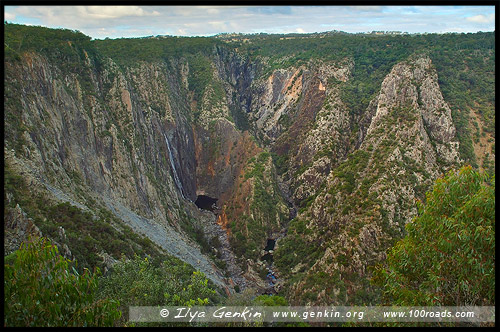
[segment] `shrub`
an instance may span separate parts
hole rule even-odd
[[[117,301],[106,299],[96,300],[99,270],[92,274],[88,269],[82,274],[78,274],[74,268],[69,266],[71,262],[60,255],[56,246],[43,238],[22,244],[20,249],[16,252],[10,263],[5,264],[4,276],[5,282],[4,306],[5,310],[4,319],[4,326],[112,326],[121,315],[117,308],[119,304]]]
[[[446,177],[437,180],[432,192],[427,193],[427,203],[419,207],[419,216],[406,226],[408,235],[397,243],[389,252],[386,265],[376,267],[373,281],[384,288],[385,300],[394,305],[410,306],[415,305],[445,305],[449,306],[472,305],[495,305],[495,237],[494,233],[495,213],[495,183],[494,176],[488,183],[488,178],[468,166],[462,168],[457,173],[450,171]]]
[[[102,297],[112,297],[120,301],[121,307],[126,317],[129,306],[151,306],[162,305],[185,306],[214,304],[219,300],[215,291],[211,286],[203,273],[194,270],[188,265],[174,258],[168,259],[159,264],[155,264],[148,257],[142,258],[136,255],[133,259],[129,260],[124,258],[118,262],[107,276],[101,278],[99,292]]]

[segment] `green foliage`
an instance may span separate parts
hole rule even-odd
[[[11,207],[16,207],[14,202],[19,201],[23,198],[23,196],[19,189],[26,186],[24,178],[20,176],[13,172],[8,163],[4,163],[4,194],[9,193],[13,194],[13,199],[11,203]]]
[[[473,147],[472,138],[473,128],[471,124],[470,114],[471,110],[475,110],[483,121],[487,131],[493,133],[495,126],[494,112],[495,96],[495,76],[494,47],[488,46],[489,35],[479,34],[473,36],[461,37],[469,40],[467,49],[461,45],[438,48],[431,54],[439,76],[439,84],[445,99],[451,107],[453,121],[455,125],[457,138],[460,142],[459,152],[466,162],[477,168],[477,162]],[[470,47],[475,44],[475,47]]]
[[[183,57],[194,54],[201,53],[208,55],[220,42],[213,38],[201,37],[193,37],[187,38],[163,36],[151,37],[110,39],[98,40],[94,40],[93,42],[101,53],[123,66],[129,66],[134,65],[141,61],[153,62],[154,61],[165,60],[172,57]]]
[[[388,40],[372,39],[367,40],[367,44],[360,45],[353,55],[355,65],[352,79],[348,81],[346,85],[341,85],[341,98],[346,103],[351,115],[360,115],[365,111],[370,101],[379,90],[383,79],[394,65],[409,55],[408,50],[406,50],[404,44],[393,39]],[[390,47],[384,47],[380,44],[384,42],[389,42]]]
[[[210,61],[208,58],[199,54],[196,56],[189,56],[189,69],[188,82],[190,90],[194,92],[194,99],[200,103],[206,87],[209,85],[212,80],[213,76],[213,72]]]
[[[473,170],[469,165],[456,172],[450,171],[446,177],[438,179],[432,191],[428,193],[425,205],[420,206],[419,216],[411,223],[406,226],[408,235],[397,243],[388,253],[386,266],[378,266],[375,273],[374,282],[383,287],[386,301],[394,305],[408,306],[421,305],[446,305],[450,306],[473,305],[495,305],[495,236],[494,232],[495,212],[495,177],[488,181],[488,177]]]
[[[278,175],[282,175],[283,174],[287,171],[288,167],[289,156],[286,154],[280,155],[276,153],[272,152],[271,154],[273,162],[275,166]]]
[[[97,299],[99,269],[93,274],[87,269],[81,275],[71,266],[70,261],[59,255],[57,248],[44,238],[21,244],[21,249],[15,252],[15,257],[11,263],[5,264],[4,276],[5,282],[4,312],[4,326],[111,326],[122,315],[117,309],[119,302],[105,298]]]
[[[28,26],[16,24],[4,23],[4,36],[5,40],[4,47],[6,51],[6,56],[17,58],[25,52],[36,52],[47,55],[52,58],[71,62],[80,60],[84,55],[84,48],[88,52],[95,52],[91,42],[91,38],[76,30],[60,29],[52,29],[39,26]]]
[[[159,264],[155,264],[149,259],[136,256],[131,260],[123,259],[113,267],[112,271],[106,276],[101,278],[99,292],[101,297],[110,297],[119,300],[125,317],[127,316],[129,306],[148,306],[165,305],[178,306],[213,305],[219,302],[218,295],[209,283],[204,274],[198,271],[194,271],[192,267],[174,258],[168,259]]]
[[[66,243],[74,256],[80,263],[80,269],[85,267],[87,268],[102,267],[102,262],[98,254],[103,251],[108,253],[117,260],[123,255],[130,258],[137,254],[142,255],[148,253],[155,257],[159,258],[164,257],[150,240],[138,235],[120,221],[115,220],[116,217],[110,214],[101,212],[101,218],[96,218],[91,214],[80,209],[66,202],[48,206],[45,215],[47,219],[38,223],[42,232],[62,243]],[[65,238],[60,236],[59,227],[63,227],[66,235]],[[111,225],[112,221],[116,223],[121,232]]]
[[[356,180],[359,179],[359,173],[363,171],[366,167],[368,163],[370,157],[370,153],[362,150],[357,150],[349,155],[347,160],[340,165],[335,171],[335,176],[342,180],[342,185],[338,189],[351,195],[354,192],[356,184]]]
[[[21,155],[24,151],[22,146],[26,145],[26,141],[23,135],[28,129],[22,119],[22,106],[18,96],[21,88],[10,85],[6,85],[4,92],[4,107],[5,111],[4,115],[5,133],[5,139],[6,147],[14,149],[17,155]]]
[[[254,300],[253,303],[258,306],[288,306],[288,302],[284,297],[276,295],[259,295],[261,296],[257,296]]]
[[[244,177],[245,180],[252,178],[258,179],[262,181],[263,179],[264,181],[265,164],[268,160],[270,155],[269,152],[265,151],[260,153],[257,157],[257,158],[254,157],[250,158],[248,162],[249,166],[249,170],[245,172]]]
[[[315,261],[324,251],[319,238],[311,240],[309,236],[313,233],[311,229],[307,227],[308,222],[306,220],[299,218],[295,218],[290,223],[287,236],[280,241],[280,244],[274,253],[274,262],[276,266],[284,275],[291,274],[291,270],[295,268],[297,265],[301,264],[300,272],[305,271],[313,265]]]
[[[53,29],[37,26],[28,26],[13,24],[4,24],[5,30],[5,48],[9,50],[7,60],[14,63],[27,53],[36,53],[44,56],[58,66],[58,68],[65,74],[73,73],[77,77],[83,92],[87,94],[95,94],[91,77],[92,70],[99,70],[102,66],[102,58],[89,37],[78,31],[65,29]],[[92,63],[92,67],[87,64]],[[84,103],[89,103],[85,99]]]

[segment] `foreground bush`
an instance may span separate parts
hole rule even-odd
[[[489,180],[487,175],[483,175],[468,167],[464,167],[457,172],[450,171],[446,177],[437,180],[432,192],[427,193],[426,204],[419,207],[419,216],[405,227],[408,234],[389,251],[386,265],[377,267],[374,281],[383,287],[386,301],[392,305],[409,306],[432,306],[437,305],[454,306],[471,305],[486,306],[495,305],[495,177]]]
[[[7,258],[4,271],[4,326],[111,326],[122,315],[118,308],[119,302],[106,299],[97,300],[98,279],[99,269],[93,274],[86,269],[83,274],[78,274],[76,270],[69,266],[71,262],[59,254],[56,246],[51,244],[47,239],[41,238],[22,244],[20,249]]]

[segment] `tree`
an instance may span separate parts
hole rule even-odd
[[[478,173],[469,166],[464,166],[457,172],[451,171],[443,178],[437,180],[432,191],[426,194],[426,204],[419,204],[419,215],[410,223],[406,225],[407,235],[389,250],[386,263],[376,267],[373,281],[383,288],[385,300],[392,305],[407,306],[441,305],[446,306],[479,305],[495,305],[495,241],[494,234],[495,212],[495,178],[488,179],[488,175]]]
[[[199,306],[213,304],[219,301],[218,296],[203,273],[198,271],[193,271],[192,267],[185,263],[180,263],[175,259],[165,260],[159,266],[146,257],[142,258],[137,255],[132,259],[122,258],[113,268],[107,276],[101,278],[99,292],[101,297],[112,297],[120,302],[124,317],[120,324],[126,324],[125,320],[128,315],[129,306]],[[155,326],[159,324],[145,324],[140,325],[149,326]]]
[[[46,238],[40,238],[22,244],[20,249],[7,258],[4,273],[5,285],[4,309],[5,307],[4,326],[112,326],[121,315],[118,309],[119,302],[107,299],[96,300],[98,270],[93,274],[87,270],[82,274],[78,274],[74,268],[70,269],[70,261],[60,255],[56,246],[52,244]]]

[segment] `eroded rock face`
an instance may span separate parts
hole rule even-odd
[[[38,238],[42,237],[42,233],[34,223],[32,219],[27,217],[25,212],[20,207],[18,203],[14,208],[7,208],[4,218],[4,254],[7,255],[18,249],[22,242],[26,242],[33,238]]]
[[[195,131],[195,147],[197,167],[196,184],[198,195],[205,195],[219,199],[220,206],[229,199],[237,177],[241,175],[242,170],[248,160],[262,150],[260,149],[251,138],[249,133],[243,133],[236,129],[233,123],[224,119],[212,122],[207,131],[201,128]]]
[[[137,66],[123,70],[107,58],[98,70],[91,61],[82,70],[84,74],[78,77],[61,69],[61,67],[36,54],[26,54],[20,63],[8,64],[6,83],[15,88],[14,96],[19,99],[22,120],[25,126],[25,153],[12,155],[14,161],[18,160],[34,178],[39,179],[39,190],[45,190],[57,199],[65,200],[84,207],[91,201],[104,203],[103,207],[113,211],[136,231],[146,235],[166,251],[195,265],[197,261],[208,260],[181,230],[180,224],[185,222],[183,206],[191,204],[196,198],[196,180],[195,131],[190,119],[189,97],[184,88],[186,71],[184,66],[173,66],[162,63],[141,63]],[[207,262],[197,266],[217,284],[224,283],[223,274]],[[188,251],[178,250],[180,246],[191,247],[197,260],[184,255]],[[153,221],[140,226],[135,221],[140,219]],[[172,237],[168,239],[162,239],[161,234]],[[174,174],[178,175],[180,184],[174,178]],[[19,231],[25,232],[24,227],[18,226]],[[155,227],[167,229],[160,232]],[[18,235],[19,242],[25,237]]]
[[[370,287],[365,278],[369,275],[367,267],[383,260],[388,246],[404,234],[404,227],[417,213],[415,201],[423,198],[424,188],[428,188],[436,177],[448,168],[458,164],[458,143],[454,135],[455,131],[449,108],[442,98],[437,82],[437,75],[428,57],[418,57],[396,65],[383,81],[378,95],[370,104],[366,114],[370,122],[359,147],[327,175],[322,190],[305,192],[305,198],[315,192],[316,196],[308,208],[299,213],[296,223],[304,223],[308,231],[304,237],[309,246],[318,246],[317,258],[299,281],[290,286],[290,299],[301,299],[307,279],[321,273],[335,281],[335,286],[324,292],[319,284],[311,293],[319,295],[309,304],[328,303],[351,303],[363,289]],[[319,158],[301,177],[314,179],[314,169],[322,165]],[[301,265],[309,262],[301,262],[291,271],[301,271]],[[305,178],[301,183],[308,183]]]
[[[212,57],[205,57],[213,76],[196,101],[189,85],[192,65],[186,58],[176,58],[163,62],[139,62],[136,66],[120,67],[110,59],[101,59],[87,58],[78,75],[38,54],[25,54],[19,62],[7,64],[7,82],[18,105],[17,112],[22,115],[24,144],[22,155],[18,152],[12,155],[12,161],[21,165],[37,182],[38,190],[45,191],[55,200],[65,201],[84,209],[96,202],[113,213],[135,231],[148,237],[163,249],[198,268],[218,285],[237,282],[242,290],[245,285],[234,264],[234,257],[228,254],[224,255],[234,279],[229,282],[222,271],[212,263],[182,229],[187,220],[186,210],[197,209],[193,202],[199,193],[218,198],[221,207],[232,200],[249,159],[262,152],[249,132],[239,131],[237,117],[247,110],[251,101],[249,88],[256,69],[248,60],[219,47]],[[227,237],[230,233],[223,223],[210,222]],[[113,262],[104,251],[100,255],[107,267]],[[250,200],[241,201],[242,211],[249,211]],[[226,251],[231,249],[227,238],[219,250]],[[251,217],[258,222],[267,215],[256,215]],[[253,196],[253,182],[250,180],[249,194]],[[193,212],[191,218],[203,218]],[[274,167],[270,161],[268,173]],[[8,126],[9,131],[17,129]],[[241,215],[232,213],[235,218]]]
[[[250,118],[256,124],[255,133],[269,149],[280,157],[286,158],[285,166],[286,170],[282,176],[289,198],[295,205],[316,193],[317,189],[321,186],[333,165],[344,157],[349,150],[348,133],[350,131],[351,121],[348,111],[340,98],[338,83],[345,82],[349,79],[353,64],[351,60],[346,59],[342,62],[334,63],[312,61],[306,65],[275,70],[269,76],[258,79],[254,82]]]
[[[438,155],[448,164],[460,162],[458,151],[458,142],[455,136],[456,130],[451,115],[451,109],[445,101],[439,88],[437,74],[429,58],[424,55],[413,60],[396,65],[382,83],[381,91],[376,102],[376,111],[367,132],[368,134],[377,128],[379,120],[385,117],[391,108],[398,107],[408,112],[416,109],[417,116],[422,118],[424,128],[437,147]]]

